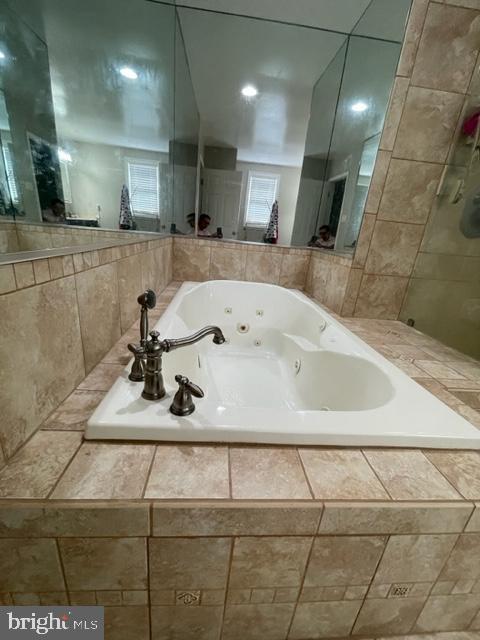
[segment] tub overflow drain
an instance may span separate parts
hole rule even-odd
[[[249,331],[250,327],[248,323],[238,323],[237,326],[237,331],[242,334],[246,333]]]
[[[254,346],[261,346],[262,342],[260,341],[262,340],[256,339],[254,341]]]

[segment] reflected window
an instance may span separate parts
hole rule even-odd
[[[10,146],[8,144],[2,145],[7,181],[10,192],[11,198],[14,203],[18,203],[19,199],[18,188],[15,176]]]
[[[258,227],[264,227],[268,224],[272,207],[277,197],[278,190],[280,179],[280,175],[260,172],[249,172],[245,214],[245,226]]]
[[[63,187],[64,201],[67,204],[72,204],[72,195],[70,178],[68,162],[66,161],[60,160],[60,169],[62,180]]]
[[[154,162],[133,160],[127,160],[128,178],[128,183],[131,203],[134,214],[149,216],[157,216],[159,212],[159,202],[160,198],[159,189],[159,168],[158,163]]]

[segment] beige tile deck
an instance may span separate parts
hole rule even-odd
[[[12,459],[7,466],[0,471],[0,497],[33,498],[46,498],[67,465],[81,444],[81,434],[73,432],[57,433],[45,431],[39,431],[32,438]]]
[[[80,450],[52,494],[52,498],[59,499],[130,499],[141,498],[155,449],[153,445],[137,444],[98,443],[88,442],[83,444]]]
[[[301,448],[299,452],[316,499],[326,499],[339,500],[343,499],[360,500],[389,499],[388,495],[360,450],[329,450]]]
[[[420,451],[412,450],[385,450],[373,449],[364,451],[365,456],[394,500],[451,500],[462,499],[458,493]]]
[[[188,444],[184,445],[158,445],[145,494],[145,498],[230,498],[228,462],[228,448],[223,446],[194,446]]]
[[[300,461],[297,451],[294,447],[280,447],[276,448],[258,447],[230,447],[230,460],[232,484],[232,497],[239,499],[310,499],[311,495]]]

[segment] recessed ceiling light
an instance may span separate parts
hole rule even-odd
[[[6,54],[1,50],[0,51],[0,59],[4,59],[6,58]]]
[[[129,79],[134,80],[138,78],[138,75],[136,71],[130,67],[126,66],[125,66],[119,69],[119,71],[122,76]]]
[[[368,109],[368,105],[366,102],[362,101],[357,101],[351,105],[351,110],[355,112],[362,112]]]
[[[59,147],[58,152],[58,156],[61,161],[66,162],[72,162],[72,158],[70,153]]]
[[[253,97],[257,95],[258,94],[258,90],[252,85],[248,84],[243,87],[241,91],[242,95],[246,97]]]

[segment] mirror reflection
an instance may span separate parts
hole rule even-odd
[[[334,31],[318,28],[329,23],[319,4],[311,27],[143,0],[0,0],[0,220],[34,224],[179,234],[286,245],[311,246],[346,252],[355,248],[411,0],[367,0],[338,9]],[[3,251],[13,251],[7,243],[0,243]],[[14,250],[44,248],[16,246]]]

